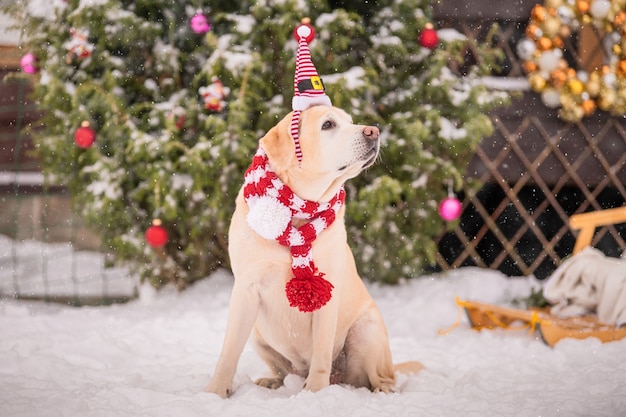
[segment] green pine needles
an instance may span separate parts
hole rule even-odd
[[[313,59],[334,104],[348,111],[358,123],[379,125],[382,133],[382,156],[376,165],[348,184],[348,232],[362,276],[389,283],[417,275],[434,261],[437,249],[432,239],[449,225],[438,216],[437,203],[446,196],[449,182],[458,191],[465,186],[463,174],[477,141],[493,132],[486,112],[507,100],[505,95],[487,90],[480,77],[491,72],[498,52],[481,45],[473,45],[478,64],[462,77],[449,69],[453,63],[462,61],[467,41],[454,32],[441,32],[436,48],[421,47],[417,36],[431,20],[427,0],[381,0],[372,5],[359,2],[298,1],[254,2],[154,0],[105,0],[89,2],[72,0],[66,2],[52,1],[47,10],[34,10],[23,0],[8,9],[24,27],[24,50],[36,55],[40,71],[35,77],[35,99],[44,111],[43,130],[36,132],[37,148],[48,180],[68,186],[90,223],[119,261],[130,261],[141,276],[157,286],[172,283],[181,289],[219,267],[228,267],[227,234],[233,203],[260,137],[290,111],[296,45],[291,33],[302,17],[310,17],[318,38],[311,45]],[[157,217],[170,234],[166,246],[156,249],[148,246],[143,233]],[[73,133],[86,120],[98,136],[93,146],[84,150],[74,144]],[[189,23],[196,13],[204,14],[211,27],[207,33],[196,33]]]

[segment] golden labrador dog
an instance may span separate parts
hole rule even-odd
[[[386,328],[380,313],[358,274],[353,255],[348,245],[344,217],[345,207],[341,207],[332,225],[321,232],[313,243],[312,252],[316,265],[334,287],[330,301],[314,312],[302,312],[290,305],[285,295],[285,286],[292,276],[290,250],[276,241],[267,239],[254,232],[246,220],[249,210],[241,188],[229,232],[229,254],[235,279],[231,297],[226,334],[215,372],[206,390],[225,398],[232,393],[232,383],[240,355],[249,337],[261,358],[270,366],[272,376],[255,381],[258,385],[270,388],[280,388],[286,375],[293,373],[305,378],[305,390],[318,391],[332,383],[342,383],[384,392],[394,391],[395,377]],[[326,202],[336,195],[346,180],[354,177],[375,162],[379,149],[379,131],[376,127],[353,124],[350,115],[337,108],[318,104],[304,111],[301,116],[300,141],[303,157],[300,164],[296,157],[294,142],[290,134],[291,113],[260,139],[260,148],[265,151],[272,171],[302,199],[318,202]],[[405,371],[417,372],[422,366],[415,362],[403,367]],[[295,218],[291,222],[297,227],[305,221]]]

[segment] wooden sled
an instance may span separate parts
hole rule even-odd
[[[528,329],[532,332],[538,331],[543,341],[550,346],[554,346],[559,341],[564,338],[584,339],[590,337],[594,337],[604,342],[619,340],[626,337],[626,327],[620,328],[598,322],[595,316],[587,316],[567,318],[562,318],[552,315],[546,310],[529,310],[508,308],[490,304],[457,299],[457,305],[464,309],[472,327],[479,330],[484,328],[489,329],[501,328],[511,330]]]
[[[594,337],[604,342],[614,341],[626,337],[626,326],[620,328],[598,322],[595,316],[576,317],[565,319],[552,315],[546,310],[530,310],[507,308],[490,304],[461,300],[457,299],[456,301],[460,308],[464,309],[473,328],[480,329],[493,329],[497,328],[516,329],[513,323],[518,323],[517,329],[522,328],[530,329],[531,332],[538,331],[545,343],[553,347],[558,341],[564,338],[570,338],[583,339],[589,337]],[[575,255],[591,243],[596,227],[626,222],[626,206],[621,207],[578,214],[570,217],[569,225],[572,229],[580,231],[577,237],[573,253]]]

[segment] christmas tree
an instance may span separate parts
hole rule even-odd
[[[507,99],[486,89],[480,77],[490,71],[497,53],[485,46],[478,47],[477,63],[462,74],[452,72],[450,63],[463,62],[466,40],[455,31],[435,31],[427,0],[335,1],[294,1],[258,2],[151,0],[53,1],[41,11],[23,0],[7,8],[23,26],[24,50],[31,52],[37,69],[35,99],[45,111],[44,130],[37,133],[37,147],[48,180],[68,186],[87,219],[102,236],[105,246],[121,261],[131,259],[141,276],[157,286],[173,282],[179,289],[221,267],[228,267],[227,231],[234,200],[260,137],[290,111],[296,46],[292,31],[307,16],[317,33],[310,50],[333,104],[348,111],[358,123],[380,125],[383,145],[381,160],[365,174],[347,184],[349,236],[363,277],[389,282],[415,275],[434,261],[436,247],[432,238],[449,225],[440,217],[437,206],[452,188],[458,192],[465,186],[463,174],[475,144],[493,130],[485,112]]]

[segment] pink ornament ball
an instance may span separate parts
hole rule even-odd
[[[37,64],[35,55],[33,53],[29,52],[22,57],[20,61],[20,66],[23,71],[28,74],[33,74],[37,72],[37,68],[36,64]]]
[[[211,27],[206,17],[202,13],[197,13],[191,18],[190,25],[193,32],[199,34],[203,34],[209,31]]]
[[[457,198],[453,197],[447,197],[441,201],[438,207],[439,214],[444,220],[449,221],[453,221],[459,218],[462,212],[462,204]]]

